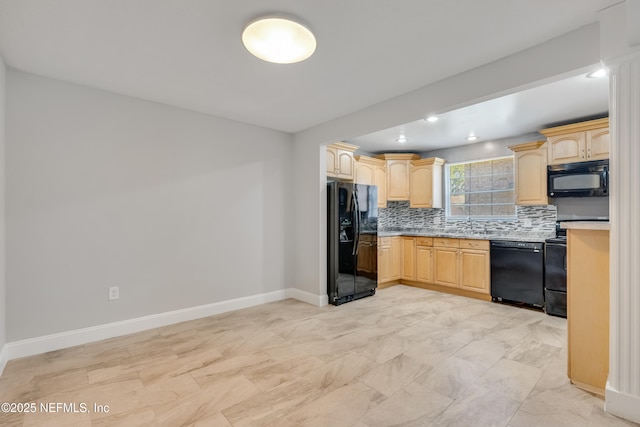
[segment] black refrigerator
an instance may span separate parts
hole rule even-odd
[[[327,185],[327,271],[328,275],[327,291],[330,304],[338,305],[361,298],[374,295],[377,287],[377,222],[378,216],[377,187],[373,186],[336,181],[330,181]]]

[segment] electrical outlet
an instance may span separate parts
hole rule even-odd
[[[109,292],[108,294],[109,300],[115,300],[119,299],[119,287],[117,286],[113,286],[115,287],[109,287]]]
[[[433,220],[434,225],[438,225],[442,222],[441,221],[440,217],[435,217]]]
[[[530,219],[524,219],[524,227],[532,227],[532,220]]]

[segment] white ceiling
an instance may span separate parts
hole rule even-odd
[[[0,0],[0,54],[9,66],[37,74],[293,133],[350,113],[450,76],[509,55],[596,21],[596,12],[620,0],[286,0],[235,0]],[[250,55],[241,45],[240,34],[244,24],[261,14],[274,11],[297,15],[310,25],[318,40],[317,52],[308,60],[299,64],[283,65],[265,63]]]
[[[606,115],[608,111],[608,78],[592,79],[583,74],[577,76],[459,109],[435,114],[440,119],[436,122],[428,122],[423,119],[348,140],[368,152],[408,151],[423,152],[438,149],[527,134],[564,122],[569,122],[581,118]],[[409,140],[405,144],[396,141],[401,134]],[[471,133],[479,138],[475,141],[465,140]]]

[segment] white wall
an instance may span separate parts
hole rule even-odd
[[[5,297],[6,289],[5,264],[5,96],[6,67],[0,56],[0,373],[3,367],[2,356],[2,352],[6,339],[6,301]]]
[[[10,70],[7,81],[7,301],[7,342],[284,289],[290,286],[291,228],[291,136],[282,133]],[[120,286],[120,300],[107,301],[109,286]]]
[[[327,303],[326,286],[326,237],[320,239],[319,236],[326,236],[326,167],[320,167],[326,164],[326,148],[314,143],[300,143],[294,145],[293,153],[295,168],[295,196],[296,200],[295,213],[295,285],[298,289],[323,297],[319,303],[323,305]]]

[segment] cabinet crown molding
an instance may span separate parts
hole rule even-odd
[[[330,144],[328,146],[353,152],[357,150],[359,146],[354,145],[343,142],[338,142]]]
[[[420,155],[411,153],[387,153],[376,156],[376,158],[386,160],[417,160],[421,158]]]
[[[367,156],[357,155],[354,156],[354,157],[356,161],[364,163],[367,163],[384,167],[386,166],[386,162],[384,160]]]
[[[523,143],[515,145],[508,146],[507,148],[515,152],[533,150],[537,149],[546,144],[546,140],[538,140],[540,141],[535,141]]]
[[[539,131],[542,135],[549,137],[571,133],[585,131],[602,128],[609,128],[609,117],[605,118],[582,122],[575,123],[566,125],[543,129]]]
[[[413,160],[412,163],[415,166],[432,165],[430,164],[442,165],[445,163],[445,159],[434,157],[430,157],[432,158],[425,158],[417,160]]]

